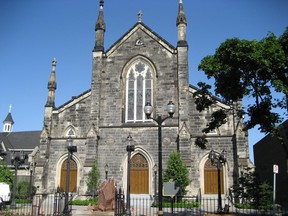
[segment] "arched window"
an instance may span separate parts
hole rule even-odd
[[[125,118],[126,122],[142,122],[146,120],[146,117],[143,110],[146,102],[150,102],[152,105],[153,99],[153,72],[150,66],[143,61],[139,60],[136,61],[130,66],[126,75],[126,113]]]
[[[65,137],[69,137],[73,138],[76,137],[76,132],[74,127],[70,125],[65,131]]]

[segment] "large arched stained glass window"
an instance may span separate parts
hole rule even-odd
[[[128,70],[126,77],[126,82],[127,80],[126,87],[126,122],[138,122],[145,121],[146,117],[143,110],[146,102],[150,102],[152,104],[153,79],[153,75],[152,70],[149,66],[142,61],[138,61],[134,62]]]

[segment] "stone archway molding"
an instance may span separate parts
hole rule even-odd
[[[55,191],[59,185],[60,187],[61,179],[61,171],[63,163],[67,160],[68,156],[68,153],[67,153],[65,154],[64,154],[59,158],[57,163],[56,164],[56,169],[55,186]],[[83,167],[77,154],[73,154],[73,159],[76,163],[77,167],[77,191],[76,191],[78,194],[79,188],[81,175],[80,174],[81,169],[79,168]]]
[[[209,160],[208,156],[210,151],[208,151],[201,159],[198,164],[199,171],[200,175],[200,190],[202,195],[204,195],[205,189],[204,179],[205,165],[207,161],[208,160]],[[228,194],[229,190],[228,191],[229,180],[228,176],[229,166],[229,162],[227,161],[223,167],[223,181],[224,189],[223,187],[224,194]],[[217,154],[220,154],[220,152],[216,151]]]
[[[137,154],[139,153],[140,154],[146,159],[148,163],[149,173],[148,182],[149,180],[149,194],[153,194],[154,193],[153,188],[154,181],[153,174],[153,168],[156,163],[155,162],[153,159],[152,155],[142,147],[140,146],[135,146],[135,151],[131,153],[131,158]],[[127,189],[127,160],[128,154],[125,154],[125,155],[122,162],[123,174],[123,175],[122,179],[124,192],[126,193]]]

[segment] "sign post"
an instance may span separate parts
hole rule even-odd
[[[163,189],[163,196],[170,196],[171,200],[171,211],[173,215],[173,207],[174,197],[178,192],[180,188],[179,187],[175,182],[171,181],[167,182],[164,182]]]
[[[279,170],[278,165],[275,165],[274,163],[273,168],[273,210],[275,215],[276,211],[275,213],[276,209],[275,208],[276,194],[276,174],[278,174]]]

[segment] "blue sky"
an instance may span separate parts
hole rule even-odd
[[[57,59],[56,75],[57,81],[56,106],[60,106],[72,97],[80,94],[90,88],[92,68],[92,51],[95,41],[95,24],[98,14],[100,0],[0,0],[0,74],[1,78],[0,93],[0,119],[2,123],[8,112],[10,103],[12,106],[12,115],[15,122],[13,131],[42,130],[44,107],[47,97],[47,84],[51,70],[51,64],[53,57]],[[197,69],[202,58],[213,53],[218,46],[228,38],[236,37],[250,40],[255,39],[259,40],[266,36],[268,32],[273,32],[279,37],[288,25],[288,0],[203,0],[199,1],[193,0],[183,0],[185,13],[188,19],[187,36],[189,47],[189,83],[195,85],[200,81],[206,81],[206,75]],[[106,23],[105,44],[105,49],[107,49],[137,22],[137,13],[141,10],[143,14],[143,22],[175,47],[177,43],[177,36],[176,19],[178,8],[178,0],[105,0],[104,9],[104,15]],[[251,147],[264,136],[255,129],[249,132],[249,142]],[[251,158],[253,161],[253,152],[250,147]]]

